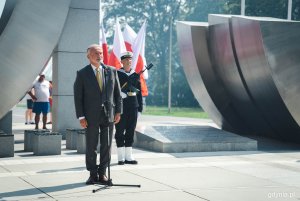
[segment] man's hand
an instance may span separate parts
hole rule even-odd
[[[121,116],[120,117],[121,114],[120,113],[116,113],[114,119],[114,124],[115,124],[119,123]]]
[[[86,128],[87,128],[88,125],[86,119],[84,118],[85,119],[81,119],[80,122],[81,127]]]
[[[34,94],[30,91],[28,92],[27,93],[31,96],[32,100],[36,101],[37,99],[35,95],[32,95]]]

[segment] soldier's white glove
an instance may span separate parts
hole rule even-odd
[[[123,99],[127,97],[127,94],[123,92],[121,92],[121,96]]]

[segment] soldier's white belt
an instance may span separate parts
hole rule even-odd
[[[136,96],[136,92],[127,92],[127,96]]]

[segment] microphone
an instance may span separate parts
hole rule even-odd
[[[100,63],[100,64],[105,71],[107,67],[102,63]]]
[[[102,63],[100,63],[100,64],[104,71],[104,75],[106,78],[107,72],[107,67]]]

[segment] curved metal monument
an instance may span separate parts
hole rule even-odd
[[[242,134],[251,134],[267,136],[292,141],[300,141],[300,107],[296,105],[299,101],[300,91],[300,22],[282,20],[273,18],[264,18],[218,15],[209,15],[209,24],[189,22],[177,22],[177,33],[182,63],[190,85],[195,96],[203,108],[222,129]]]
[[[38,74],[41,72],[43,67],[49,58],[60,37],[69,9],[70,0],[7,0],[0,20],[0,75],[0,96],[0,119],[15,105],[16,105],[30,87]]]

